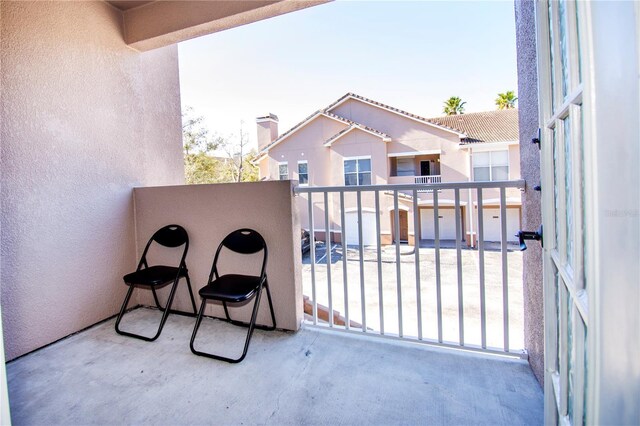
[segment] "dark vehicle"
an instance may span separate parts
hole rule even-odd
[[[301,242],[302,254],[303,254],[310,250],[311,240],[310,235],[308,231],[302,228],[301,233]]]

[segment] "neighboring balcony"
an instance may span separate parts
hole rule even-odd
[[[415,176],[389,176],[388,180],[389,184],[423,184],[442,183],[442,175],[437,175]]]
[[[424,184],[441,183],[442,179],[441,175],[429,175],[425,176],[414,176],[414,183],[419,184]]]

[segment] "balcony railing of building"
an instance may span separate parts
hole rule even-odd
[[[426,176],[415,176],[415,183],[418,184],[422,184],[441,183],[442,179],[441,175],[428,175]]]
[[[310,247],[310,294],[311,314],[306,320],[308,324],[338,331],[351,332],[469,350],[527,357],[521,345],[515,347],[509,342],[512,310],[522,308],[522,299],[517,307],[510,300],[510,291],[516,293],[521,286],[516,282],[522,278],[512,271],[513,285],[509,283],[509,258],[521,262],[521,254],[508,247],[507,222],[507,189],[524,189],[524,180],[511,181],[438,183],[326,187],[295,187],[296,194],[304,198],[308,221],[301,224],[313,235],[324,225],[325,252],[321,253],[322,245]],[[414,214],[412,219],[404,218],[413,224],[414,248],[401,243],[401,238],[393,238],[392,245],[384,245],[381,230],[383,226],[381,203],[382,197],[389,205],[391,231],[393,235],[401,235],[399,202],[409,203]],[[483,193],[486,189],[499,194],[500,241],[488,244],[484,237]],[[474,211],[477,230],[477,249],[464,248],[463,217],[462,206]],[[451,208],[455,208],[455,241],[443,241],[440,237],[443,210]],[[375,244],[365,245],[363,235],[363,215],[375,211]],[[434,238],[421,250],[420,233],[421,221],[433,229]],[[348,239],[350,225],[357,228],[357,244],[348,246]],[[418,192],[432,191],[432,198],[427,205],[421,203]],[[332,244],[332,234],[340,234],[340,244]],[[345,213],[357,216],[357,221],[347,221]],[[475,277],[470,277],[468,265],[473,265]],[[523,333],[523,324],[519,322],[516,332]],[[347,208],[346,198],[356,208]],[[314,209],[322,218],[314,219]],[[451,202],[443,198],[450,195],[454,198]],[[461,198],[472,194],[465,203]],[[491,264],[485,263],[488,255]],[[492,336],[489,342],[488,331]]]
[[[442,179],[441,175],[427,175],[425,176],[416,176],[414,177],[416,185],[417,184],[422,184],[441,183]],[[421,189],[423,190],[418,190],[419,193],[428,193],[432,192],[432,190],[426,189]]]

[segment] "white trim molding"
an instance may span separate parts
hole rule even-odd
[[[391,153],[390,153],[386,155],[390,158],[397,157],[409,157],[413,156],[434,155],[441,155],[443,150],[439,149],[434,149],[434,150],[412,151],[407,152]]]
[[[521,200],[520,198],[509,197],[505,199],[505,201],[507,206],[515,207],[517,206],[518,207],[522,205]],[[498,198],[494,198],[492,199],[483,199],[483,203],[482,204],[484,207],[489,206],[500,206],[500,199]],[[474,201],[473,204],[476,209],[478,204],[477,201]]]
[[[375,209],[366,207],[362,207],[361,211],[363,212],[376,213]],[[358,210],[357,207],[355,208],[347,208],[343,211],[346,213],[350,213],[359,211]]]
[[[485,151],[491,151],[508,150],[508,146],[519,145],[519,141],[502,141],[498,142],[483,142],[468,144],[460,144],[459,148],[463,150],[467,150],[480,152]]]
[[[438,206],[455,207],[455,200],[445,199],[438,199]],[[420,208],[421,207],[433,207],[433,200],[419,200],[418,204]],[[460,200],[460,206],[466,206],[468,202]]]

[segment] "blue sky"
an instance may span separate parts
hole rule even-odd
[[[181,43],[179,48],[182,107],[191,106],[197,115],[204,116],[209,129],[223,135],[238,134],[241,120],[250,139],[255,143],[255,117],[271,112],[279,116],[281,134],[313,112],[329,104],[346,93],[352,92],[428,118],[442,115],[442,104],[449,96],[460,96],[466,103],[466,113],[495,109],[494,101],[498,92],[517,89],[514,9],[512,1],[437,2],[433,1],[336,1]]]

